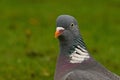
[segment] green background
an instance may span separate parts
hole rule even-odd
[[[0,80],[53,80],[54,73],[57,56],[59,51],[59,47],[58,40],[54,38],[54,34],[56,25],[56,17],[62,14],[68,14],[73,16],[78,20],[80,28],[81,33],[89,51],[93,57],[107,68],[113,72],[114,72],[119,75],[120,75],[120,0],[65,0],[67,1],[61,0],[59,1],[51,0],[0,0]]]

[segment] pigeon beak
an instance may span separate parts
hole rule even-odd
[[[56,30],[55,34],[55,38],[57,38],[61,35],[64,30],[64,28],[62,27],[57,27]]]

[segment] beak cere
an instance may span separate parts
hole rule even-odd
[[[56,30],[55,34],[55,38],[59,37],[61,35],[64,30],[64,28],[62,27],[57,27]]]

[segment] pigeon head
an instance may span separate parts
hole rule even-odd
[[[77,20],[73,17],[69,15],[62,15],[58,16],[58,17],[56,21],[56,28],[55,37],[59,39],[60,41],[67,40],[68,42],[68,40],[73,38],[79,35],[79,32]]]
[[[56,28],[55,37],[59,39],[60,47],[60,54],[61,54],[72,57],[73,59],[74,57],[74,56],[78,55],[77,57],[79,56],[80,53],[80,58],[82,53],[85,54],[85,57],[82,58],[84,58],[88,57],[88,53],[86,49],[86,47],[84,43],[81,35],[80,34],[77,21],[75,18],[69,15],[61,15],[59,16],[58,17],[56,21]],[[75,59],[70,60],[70,62],[74,62],[73,63],[75,62],[77,63],[81,62],[78,58],[75,57]],[[77,62],[76,61],[77,58],[77,61]]]

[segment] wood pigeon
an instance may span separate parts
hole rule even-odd
[[[56,69],[55,73],[54,80],[120,80],[120,76],[117,75],[113,73],[108,70],[94,59],[90,56],[89,52],[87,51],[85,43],[84,43],[81,35],[80,34],[77,20],[73,17],[69,15],[61,15],[57,18],[56,23],[56,28],[55,37],[58,38],[60,47],[60,53],[57,62]]]

